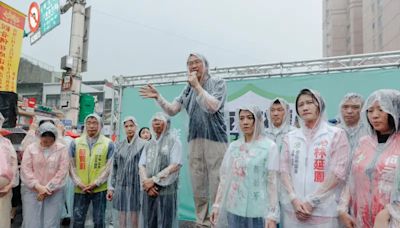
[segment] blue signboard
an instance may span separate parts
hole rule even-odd
[[[61,121],[65,127],[72,127],[72,120],[68,119],[62,119]]]
[[[40,4],[40,13],[41,11],[40,18],[40,25],[41,35],[43,35],[51,30],[60,24],[60,11],[59,0],[47,0]]]

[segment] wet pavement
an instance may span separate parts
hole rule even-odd
[[[17,214],[12,225],[12,228],[17,228],[21,227],[22,223],[22,209],[20,208],[17,209]],[[195,227],[195,223],[191,221],[185,221],[181,220],[180,222],[179,220],[179,227],[182,228],[193,228]],[[70,226],[66,225],[68,226],[60,226],[63,228],[67,228]],[[88,225],[84,226],[89,228],[94,226]],[[112,228],[114,226],[110,225],[109,224],[108,228]]]

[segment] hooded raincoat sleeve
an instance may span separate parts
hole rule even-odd
[[[18,184],[17,165],[17,157],[11,142],[7,139],[0,136],[0,169],[0,191],[5,187],[9,188],[11,183],[14,187]],[[12,192],[10,189],[7,194],[1,197],[0,198],[0,227],[11,227],[10,218]],[[0,129],[1,127],[1,117],[2,117],[0,112]],[[3,183],[3,181],[7,181]]]
[[[13,174],[12,188],[13,187],[15,187],[19,185],[19,175],[18,164],[18,160],[16,152],[10,141],[9,140],[8,147],[11,155],[10,159],[10,163],[9,163],[12,168]]]
[[[196,100],[202,110],[208,113],[214,113],[218,111],[224,102],[226,95],[226,83],[222,80],[218,80],[213,86],[210,91],[206,91],[206,90],[202,88],[196,98]],[[183,96],[184,96],[192,89],[188,85],[184,90],[179,97],[177,97],[171,104],[164,98],[160,95],[157,102],[160,106],[168,115],[172,116],[178,113],[181,109]]]
[[[290,174],[291,172],[291,167],[290,165],[291,161],[291,157],[289,149],[288,141],[288,137],[286,136],[285,136],[282,142],[281,154],[280,167],[280,177],[282,186],[284,191],[286,191],[287,195],[289,196],[289,200],[290,202],[295,199],[297,198],[297,197]]]
[[[108,190],[113,190],[114,192],[115,188],[117,179],[117,171],[119,167],[118,163],[118,159],[116,155],[118,153],[119,149],[118,148],[120,147],[117,143],[116,148],[116,152],[112,158],[111,168],[108,181]]]
[[[146,145],[145,145],[142,153],[139,160],[138,167],[139,165],[139,170],[140,184],[142,191],[143,189],[143,184],[145,180],[149,178],[149,177],[146,170],[146,163],[147,159],[146,152],[148,144]]]
[[[175,144],[174,145],[171,150],[170,159],[170,165],[152,177],[153,181],[157,184],[161,186],[167,186],[173,183],[178,180],[179,174],[179,170],[182,165],[182,146],[179,140],[176,140]]]
[[[390,203],[385,207],[387,208],[390,215],[390,227],[400,227],[400,159],[397,159],[397,170],[392,192]]]
[[[338,207],[337,209],[339,213],[348,213],[350,204],[350,195],[349,182],[346,182],[346,184],[343,189],[340,195],[340,197]]]
[[[400,227],[400,168],[399,170],[400,164],[400,159],[397,159],[397,169],[395,177],[393,184],[392,193],[390,197],[390,203],[389,203],[385,205],[385,209],[382,209],[377,215],[375,221],[374,227],[384,227],[395,228]]]
[[[228,154],[232,149],[232,142],[229,146],[221,164],[220,171],[219,176],[220,174],[220,180],[217,192],[215,201],[213,205],[213,208],[218,211],[223,200],[223,190],[226,189],[229,172],[229,165],[232,161],[232,157]]]
[[[70,161],[69,173],[71,178],[75,185],[80,187],[84,185],[79,176],[77,175],[76,170],[76,162],[75,158],[76,154],[76,147],[75,140],[70,143],[69,151]]]
[[[6,138],[0,136],[0,147],[1,145],[0,154],[0,167],[0,178],[4,178],[8,179],[8,181],[10,184],[11,182],[13,187],[17,186],[19,182],[18,170],[18,166],[17,155],[13,146],[10,141]]]
[[[279,152],[275,143],[271,148],[269,159],[268,167],[267,188],[269,201],[269,205],[268,212],[266,216],[266,218],[274,221],[278,223],[279,223],[280,217],[280,210],[278,192],[279,184],[278,180],[279,172],[279,168],[276,163],[279,159]],[[278,161],[278,165],[279,167],[279,163]]]
[[[227,94],[226,84],[224,80],[217,80],[215,84],[211,86],[213,87],[212,88],[209,92],[203,89],[200,92],[196,98],[196,100],[199,105],[202,109],[204,111],[212,114],[217,112],[223,104],[225,102],[226,92]]]
[[[32,144],[26,148],[21,164],[21,179],[28,188],[33,189],[38,184],[40,184],[40,180],[35,176],[33,171],[34,167],[31,150],[32,151],[36,150],[35,149],[35,144]]]
[[[112,166],[113,161],[112,159],[115,148],[114,143],[112,142],[110,142],[108,147],[107,160],[106,166],[103,169],[103,170],[95,181],[92,182],[94,183],[98,186],[102,185],[102,184],[107,182]]]
[[[158,99],[156,101],[158,104],[168,115],[173,116],[180,112],[181,108],[181,103],[180,103],[176,100],[175,100],[171,103],[169,102],[160,94]]]
[[[65,185],[65,181],[68,173],[69,165],[69,157],[67,149],[61,142],[57,146],[57,151],[55,151],[55,152],[60,154],[58,170],[56,172],[54,176],[48,183],[46,186],[50,191],[54,191],[60,189]]]

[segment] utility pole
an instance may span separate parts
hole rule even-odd
[[[66,13],[72,6],[72,17],[69,52],[69,55],[61,58],[61,68],[67,71],[62,76],[61,93],[61,107],[65,114],[65,119],[71,120],[73,128],[74,127],[78,126],[79,104],[81,84],[82,79],[80,73],[86,70],[87,56],[88,32],[89,17],[85,17],[86,12],[90,16],[90,8],[85,9],[86,0],[68,0],[66,4],[61,7],[61,13]]]

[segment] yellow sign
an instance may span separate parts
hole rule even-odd
[[[2,2],[0,2],[0,91],[16,92],[18,70],[20,59],[21,50],[24,30],[25,16],[24,14],[18,11]]]

